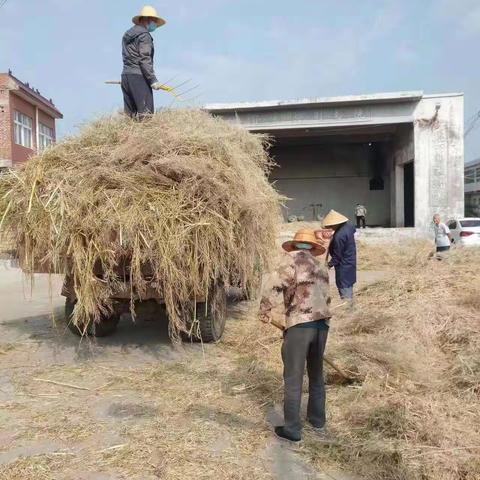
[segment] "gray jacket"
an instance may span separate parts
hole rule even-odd
[[[144,26],[135,25],[126,32],[123,37],[122,42],[123,69],[122,74],[139,74],[143,75],[150,85],[158,81],[155,75],[153,64],[154,51],[153,38]]]

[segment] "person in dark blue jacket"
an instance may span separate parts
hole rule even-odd
[[[154,55],[154,46],[151,34],[158,28],[165,24],[165,20],[158,16],[155,9],[150,6],[144,6],[140,13],[131,20],[135,25],[125,33],[122,40],[122,47],[123,69],[121,79],[121,85],[124,101],[124,109],[126,114],[132,117],[141,118],[155,112],[152,89],[171,91],[170,87],[159,82],[155,74],[153,65]]]
[[[353,286],[356,282],[356,246],[354,236],[356,229],[348,220],[348,218],[333,210],[324,218],[323,224],[324,228],[330,228],[335,231],[329,246],[329,253],[330,259],[328,263],[328,267],[334,267],[336,275],[336,283],[341,299],[353,300]]]

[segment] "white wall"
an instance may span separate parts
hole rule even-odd
[[[353,220],[356,203],[363,203],[368,209],[367,224],[390,226],[390,196],[389,171],[384,171],[385,189],[380,191],[370,191],[369,182],[374,174],[372,159],[372,149],[365,144],[324,144],[312,146],[291,146],[274,148],[272,153],[279,166],[272,173],[271,178],[282,193],[292,199],[286,203],[288,209],[284,215],[304,215],[307,220],[312,219],[312,209],[309,205],[313,203],[323,203],[321,213],[325,215],[332,208],[344,214]],[[388,164],[386,160],[384,169],[388,170]]]

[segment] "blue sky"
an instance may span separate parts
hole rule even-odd
[[[268,0],[162,0],[150,2],[167,21],[167,25],[154,32],[157,76],[164,82],[176,74],[181,79],[192,79],[192,84],[200,84],[198,103],[279,99],[406,90],[423,90],[428,93],[463,91],[465,95],[465,116],[467,120],[480,110],[480,63],[477,58],[480,45],[480,2],[476,0]],[[9,0],[0,10],[0,70],[12,69],[15,75],[39,89],[47,98],[51,96],[66,118],[58,124],[60,134],[72,132],[82,122],[98,114],[120,108],[122,101],[119,87],[105,85],[104,80],[119,79],[121,70],[120,38],[143,3],[135,0]],[[480,120],[478,127],[466,139],[466,161],[480,156]],[[157,106],[170,104],[170,97],[163,93],[156,93]]]

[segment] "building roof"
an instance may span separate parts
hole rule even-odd
[[[0,74],[6,76],[11,80],[10,84],[14,83],[12,90],[16,90],[16,93],[25,100],[34,105],[54,118],[58,119],[62,119],[63,115],[57,108],[51,99],[48,99],[41,94],[38,89],[35,89],[27,83],[23,82],[14,76],[10,70],[9,72]]]
[[[304,108],[321,106],[346,105],[380,103],[393,103],[415,101],[420,99],[424,96],[422,91],[411,91],[407,92],[381,93],[374,94],[325,97],[305,98],[301,99],[281,101],[283,100],[251,102],[207,104],[204,108],[209,111],[216,112],[227,111],[250,110],[270,110],[300,107]]]
[[[333,106],[362,105],[388,103],[416,102],[424,98],[433,98],[447,96],[460,96],[464,94],[460,93],[452,93],[433,95],[425,95],[423,91],[406,91],[402,92],[393,92],[359,95],[308,98],[283,101],[281,100],[269,101],[230,103],[218,103],[208,104],[204,106],[205,110],[215,113],[238,111],[245,111],[274,110],[294,108],[312,108],[320,106]]]

